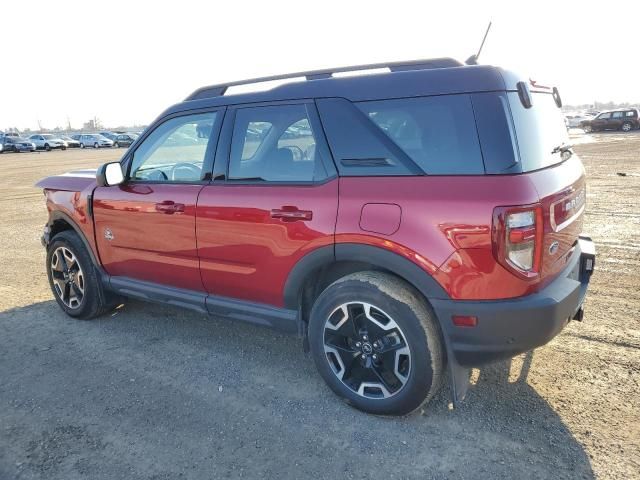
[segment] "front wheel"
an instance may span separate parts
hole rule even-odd
[[[45,151],[50,151],[51,149],[50,145],[49,144],[45,144],[44,147]]]
[[[82,149],[86,148],[85,147],[84,143],[80,143],[80,148]]]
[[[94,148],[97,149],[99,148],[99,144],[97,143],[98,142],[94,143]]]
[[[76,233],[71,231],[63,231],[55,236],[48,247],[46,261],[48,277],[51,289],[58,305],[69,316],[81,319],[90,319],[98,316],[106,311],[111,305],[99,279],[96,270],[84,245]]]
[[[377,272],[362,272],[346,276],[327,287],[317,299],[312,309],[309,322],[309,337],[311,352],[318,371],[332,390],[349,404],[365,412],[388,415],[404,415],[412,412],[428,401],[439,390],[443,373],[444,355],[440,332],[435,316],[426,301],[409,285],[394,276]]]
[[[118,142],[115,142],[113,145],[114,148],[119,148],[119,146],[120,146]]]
[[[587,133],[591,133],[593,130],[592,126],[590,125],[586,125],[582,127],[584,132]]]

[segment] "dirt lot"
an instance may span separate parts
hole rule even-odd
[[[336,399],[322,381],[296,339],[269,330],[165,307],[130,302],[115,315],[86,323],[65,317],[52,299],[44,269],[44,252],[38,241],[46,216],[41,192],[31,187],[39,177],[116,159],[123,151],[105,150],[0,155],[0,461],[0,479],[155,479],[239,477],[254,478],[607,478],[632,479],[640,476],[640,133],[582,136],[575,140],[594,140],[576,147],[589,173],[588,208],[585,229],[598,244],[598,260],[582,323],[572,322],[556,340],[532,353],[475,372],[466,402],[457,410],[448,409],[448,391],[444,390],[423,413],[400,419],[377,418],[357,412]]]

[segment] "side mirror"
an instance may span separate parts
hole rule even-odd
[[[118,162],[114,162],[110,163],[106,163],[99,167],[96,173],[96,180],[97,186],[103,187],[104,186],[111,186],[118,185],[124,182],[124,173],[121,164]]]

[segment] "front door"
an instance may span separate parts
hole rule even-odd
[[[593,129],[596,130],[604,130],[608,128],[608,121],[609,121],[611,117],[611,113],[609,112],[605,112],[607,113],[602,113],[597,116],[593,121]]]
[[[215,171],[226,177],[203,188],[198,200],[196,226],[202,278],[206,291],[212,294],[282,307],[284,285],[291,270],[298,260],[316,249],[333,245],[338,202],[338,182],[313,102],[241,108],[230,111],[225,120],[224,133],[216,160]],[[231,148],[223,148],[232,132]]]
[[[101,261],[107,273],[113,276],[124,277],[192,290],[204,291],[200,277],[195,232],[195,218],[198,195],[208,180],[217,137],[217,129],[223,113],[214,111],[173,117],[159,124],[126,159],[128,172],[127,179],[122,185],[97,188],[94,192],[94,216],[97,246]]]

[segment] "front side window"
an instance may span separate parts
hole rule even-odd
[[[130,173],[130,178],[135,180],[189,182],[200,181],[208,143],[211,137],[216,118],[216,112],[209,112],[172,118],[158,126],[142,143],[134,152]]]
[[[599,115],[598,116],[597,118],[602,120],[603,119],[609,119],[611,117],[611,113],[603,113]]]
[[[356,104],[371,120],[427,174],[484,174],[484,166],[477,133],[471,101],[468,95],[448,95],[443,96],[364,102]]]
[[[316,140],[310,124],[306,104],[271,106],[238,109],[236,113],[229,165],[229,180],[285,182],[309,182],[321,180],[327,176],[320,157],[316,152]]]

